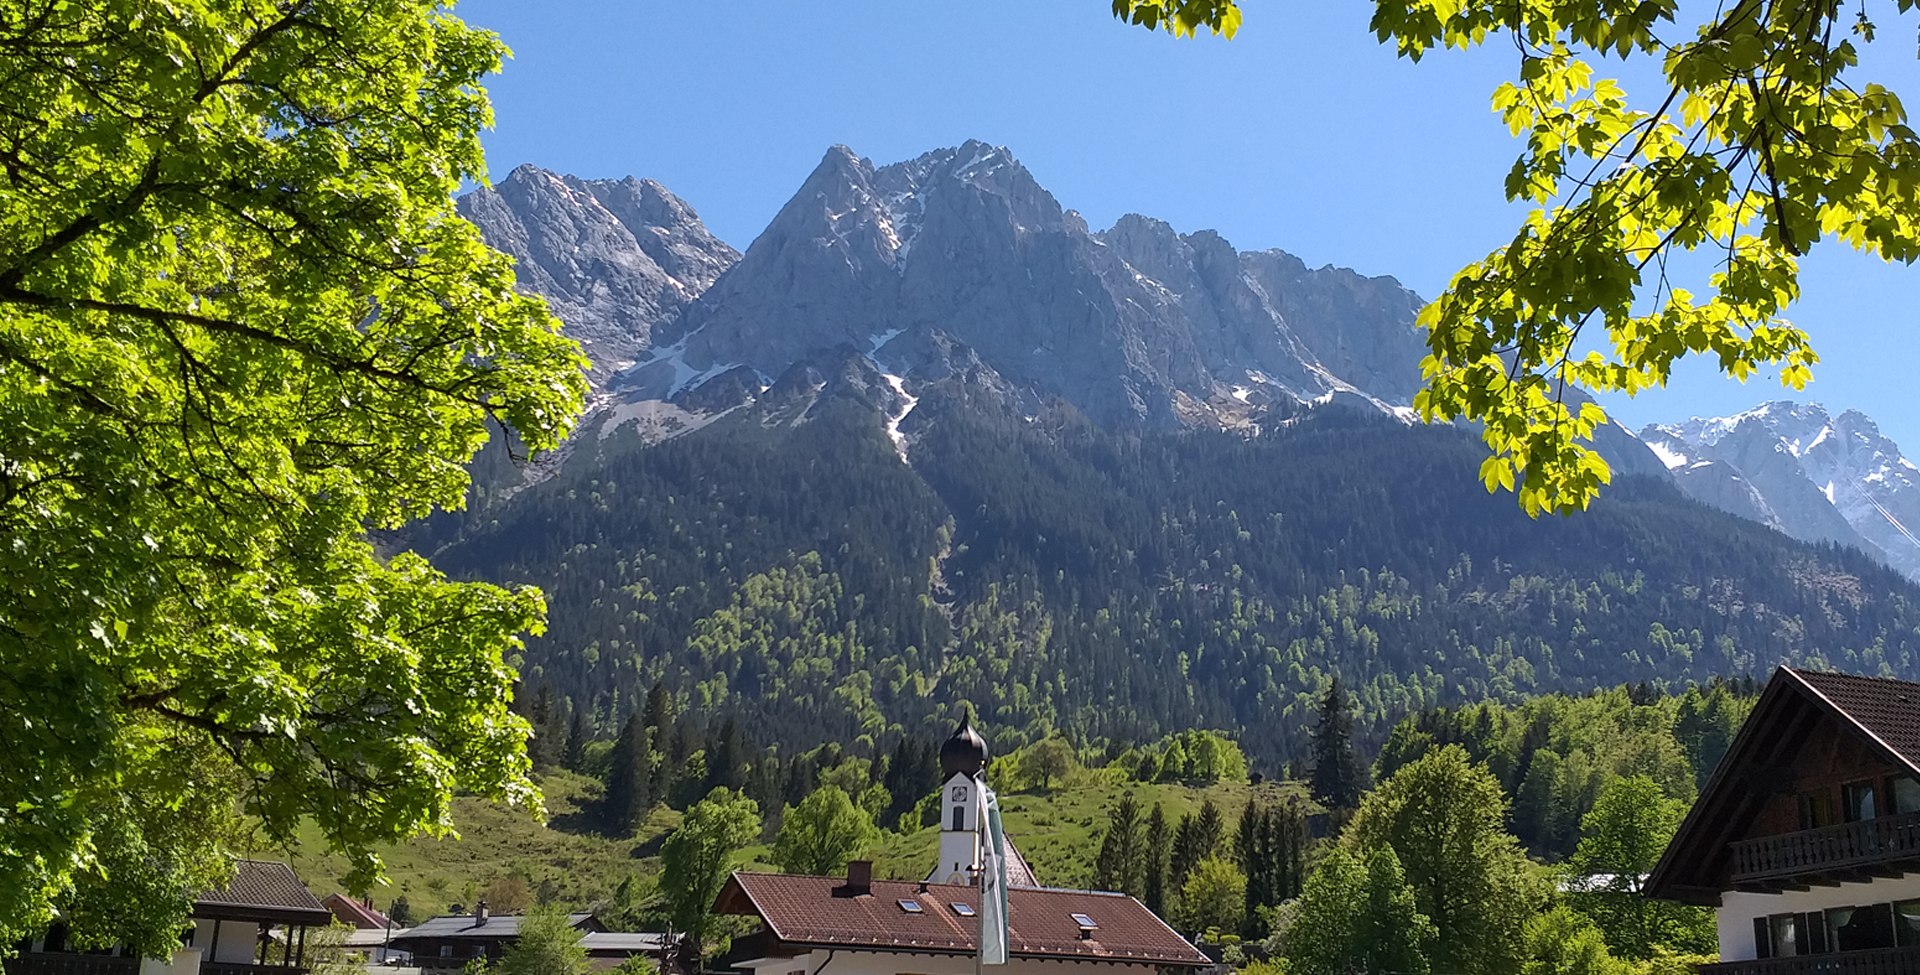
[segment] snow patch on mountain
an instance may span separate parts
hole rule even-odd
[[[1833,415],[1817,403],[1771,402],[1729,417],[1688,419],[1682,423],[1644,428],[1640,437],[1674,470],[1681,487],[1701,500],[1752,518],[1743,501],[1730,501],[1723,485],[1684,476],[1671,457],[1711,460],[1751,488],[1771,517],[1764,520],[1794,537],[1854,545],[1876,555],[1906,575],[1920,580],[1920,541],[1910,526],[1920,525],[1920,471],[1892,440],[1882,435],[1874,420],[1854,410]]]

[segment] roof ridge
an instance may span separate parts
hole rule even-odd
[[[1870,739],[1887,754],[1916,774],[1920,776],[1920,767],[1914,759],[1895,747],[1876,731],[1868,726],[1857,716],[1831,699],[1825,692],[1821,690],[1798,669],[1782,666],[1783,670],[1801,687],[1812,694],[1829,709]],[[1856,675],[1840,675],[1865,680],[1877,679]],[[1903,685],[1920,687],[1904,681],[1891,681]]]

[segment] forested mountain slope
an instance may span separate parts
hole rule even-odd
[[[921,400],[910,464],[901,462],[885,429],[891,390],[851,355],[842,374],[814,388],[817,372],[703,428],[652,446],[623,431],[576,452],[565,471],[464,527],[435,556],[451,572],[541,584],[553,605],[550,633],[530,643],[524,677],[596,711],[604,725],[661,679],[698,711],[737,713],[754,740],[797,746],[931,730],[969,700],[1001,729],[1065,728],[1077,740],[1143,741],[1184,726],[1241,727],[1250,753],[1270,765],[1295,755],[1314,691],[1334,671],[1346,676],[1373,731],[1412,708],[1517,692],[1755,672],[1786,658],[1868,671],[1920,669],[1920,592],[1893,572],[1854,551],[1810,546],[1686,500],[1669,483],[1629,478],[1584,517],[1530,521],[1473,479],[1478,447],[1469,437],[1333,408],[1307,412],[1257,437],[1208,432],[1109,432],[1066,410],[1029,420],[935,389]]]

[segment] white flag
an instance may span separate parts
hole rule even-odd
[[[976,818],[979,830],[981,907],[979,911],[980,933],[979,941],[980,961],[982,965],[1002,965],[1008,962],[1008,919],[1006,846],[997,797],[982,781],[976,790],[979,800]]]

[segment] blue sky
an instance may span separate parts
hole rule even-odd
[[[1511,49],[1440,53],[1416,65],[1396,58],[1367,32],[1368,3],[1252,3],[1236,40],[1179,41],[1110,20],[1106,0],[831,0],[815,3],[738,0],[717,4],[608,0],[465,0],[459,15],[501,34],[516,54],[492,84],[498,124],[486,143],[495,177],[524,162],[589,177],[643,176],[657,179],[692,204],[716,233],[743,250],[835,142],[884,164],[974,137],[1009,147],[1059,200],[1102,228],[1127,211],[1156,215],[1183,231],[1216,229],[1242,249],[1280,247],[1307,260],[1388,275],[1431,297],[1455,270],[1510,236],[1521,211],[1504,201],[1500,184],[1517,148],[1488,106],[1491,92],[1515,67]],[[1920,365],[1920,269],[1892,265],[1826,243],[1805,262],[1804,299],[1791,316],[1811,332],[1824,360],[1803,398],[1867,412],[1912,455],[1920,455],[1920,407],[1913,396]],[[1771,375],[1736,384],[1704,363],[1679,371],[1671,388],[1606,404],[1627,425],[1739,411],[1785,393]],[[1885,30],[1866,58],[1867,76],[1920,98],[1920,77],[1905,30]]]

